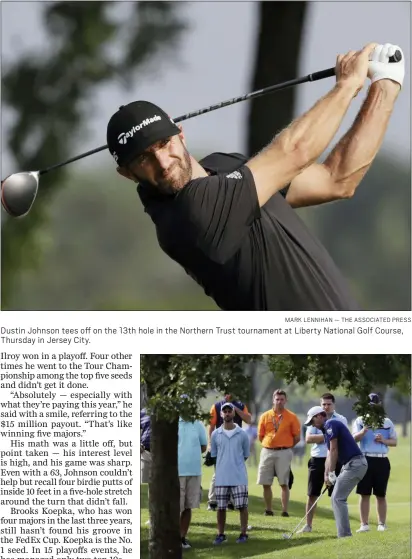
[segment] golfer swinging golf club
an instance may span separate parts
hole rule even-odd
[[[195,280],[222,310],[277,310],[282,311],[357,310],[358,306],[339,271],[323,246],[309,231],[293,209],[351,197],[370,166],[379,149],[404,77],[404,55],[400,62],[389,63],[389,58],[400,48],[391,44],[379,45],[371,43],[358,52],[352,51],[337,57],[335,86],[306,113],[275,137],[267,147],[250,159],[238,154],[214,153],[198,162],[188,151],[182,127],[175,124],[162,109],[146,101],[137,101],[121,107],[110,119],[107,130],[108,147],[117,164],[118,173],[138,184],[138,192],[146,211],[154,222],[160,247]],[[316,162],[333,139],[353,99],[363,87],[368,76],[372,82],[366,99],[354,124],[322,164]]]
[[[364,477],[368,468],[367,461],[346,425],[337,419],[327,419],[326,413],[321,406],[314,406],[308,412],[305,425],[312,425],[323,432],[328,450],[325,466],[325,484],[329,486],[335,485],[331,498],[336,525],[338,538],[352,536],[349,518],[347,499],[351,492]],[[338,478],[334,472],[338,461],[343,465]]]

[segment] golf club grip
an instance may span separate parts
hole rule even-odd
[[[389,57],[389,62],[391,63],[396,62],[400,62],[402,59],[402,55],[401,51],[397,49],[394,54],[394,55]]]
[[[315,81],[326,78],[330,77],[335,76],[335,66],[331,68],[309,74],[309,81]]]
[[[335,75],[335,67],[309,74],[309,81],[315,81],[326,78],[331,77]],[[394,63],[398,62],[402,60],[402,54],[400,50],[396,50],[393,56],[389,57],[389,61],[390,63]]]

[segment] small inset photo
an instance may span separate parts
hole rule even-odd
[[[229,557],[287,559],[323,557],[326,544],[330,559],[351,559],[355,549],[362,549],[362,558],[381,558],[383,547],[387,558],[410,558],[411,362],[411,355],[176,355],[141,355],[140,448],[141,557],[145,559],[180,558],[188,552],[192,558]]]

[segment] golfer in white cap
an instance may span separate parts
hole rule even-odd
[[[307,517],[306,524],[296,533],[301,533],[312,532],[312,525],[316,507],[316,501],[321,494],[324,483],[325,464],[328,450],[324,438],[323,432],[312,425],[307,428],[305,437],[306,443],[311,445],[311,456],[308,462],[308,479],[307,502],[306,507]],[[336,419],[348,426],[346,417],[337,413],[335,409],[335,396],[329,392],[322,395],[320,400],[320,404],[328,419]],[[338,462],[335,469],[336,475],[339,475],[342,465]],[[333,494],[334,486],[330,486],[328,490],[329,498]]]
[[[337,537],[343,537],[352,536],[349,519],[347,499],[351,492],[363,478],[368,468],[367,462],[349,430],[341,421],[334,419],[327,419],[326,414],[321,406],[314,406],[308,412],[305,425],[312,425],[323,432],[328,450],[325,466],[325,484],[329,486],[335,485],[331,499],[337,530]],[[338,460],[342,465],[340,476],[336,477],[335,470]]]

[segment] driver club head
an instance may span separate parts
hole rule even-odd
[[[291,535],[289,534],[283,533],[282,536],[283,539],[290,539],[291,537]]]
[[[1,200],[3,207],[8,214],[14,217],[23,217],[29,212],[37,195],[39,183],[39,171],[34,171],[30,172],[23,172],[12,174],[2,181],[1,186]]]

